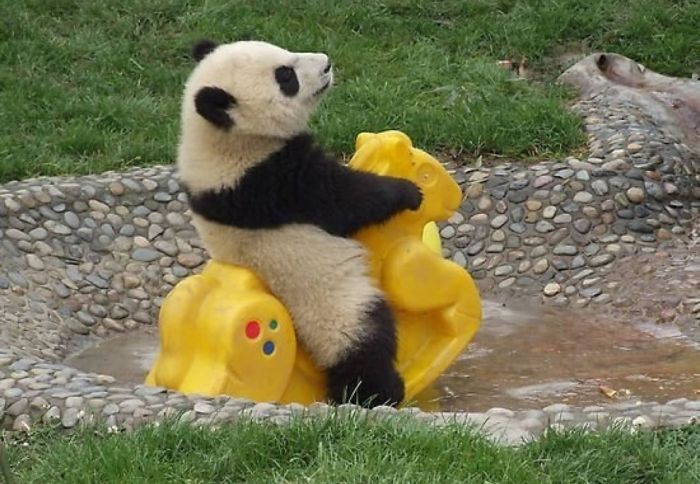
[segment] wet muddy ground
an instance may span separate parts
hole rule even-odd
[[[692,398],[700,387],[700,345],[687,338],[673,324],[659,325],[645,320],[627,321],[613,318],[607,310],[551,308],[513,303],[504,304],[486,300],[483,304],[484,319],[481,329],[467,350],[433,386],[421,396],[418,406],[426,410],[461,411],[484,411],[493,407],[522,408],[538,408],[555,402],[586,406],[627,399],[664,400],[680,397]],[[81,370],[112,375],[124,382],[141,384],[157,353],[158,335],[156,327],[145,328],[103,341],[69,357],[66,363]],[[604,395],[600,386],[617,392],[614,398]]]
[[[685,336],[673,325],[662,326],[644,321],[617,321],[605,309],[595,310],[591,309],[579,310],[512,305],[508,307],[486,301],[484,305],[484,319],[482,328],[468,349],[422,398],[421,407],[431,407],[437,404],[442,411],[484,411],[493,407],[536,409],[555,402],[581,406],[602,404],[625,399],[646,400],[666,400],[683,397],[692,398],[700,387],[700,346]]]
[[[638,254],[621,261],[616,270],[606,276],[606,281],[616,284],[612,304],[580,309],[519,305],[512,300],[506,305],[485,301],[483,326],[469,348],[424,397],[423,406],[438,405],[440,409],[480,411],[496,406],[511,408],[537,408],[555,402],[584,406],[628,400],[662,401],[678,398],[696,399],[700,393],[700,224],[696,224],[688,239],[679,239],[652,254]]]
[[[87,341],[83,349],[69,356],[64,362],[67,365],[83,371],[109,375],[124,383],[142,384],[157,355],[159,342],[157,327],[145,326],[140,329],[125,333],[112,338],[101,340],[95,340],[94,346]]]

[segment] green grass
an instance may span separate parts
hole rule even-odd
[[[609,483],[700,482],[700,426],[657,433],[644,432],[633,434],[618,429],[598,435],[574,431],[547,435],[520,448],[497,447],[463,427],[453,426],[438,430],[407,421],[370,422],[358,417],[328,417],[311,421],[297,420],[285,427],[244,422],[222,427],[214,432],[182,425],[147,426],[129,434],[115,435],[91,427],[70,435],[49,430],[36,431],[23,442],[15,442],[8,446],[10,461],[20,483],[78,483],[270,482],[385,482],[408,483],[418,482],[533,483]]]
[[[502,0],[498,1],[426,0],[347,1],[299,0],[293,2],[258,0],[245,2],[164,0],[107,2],[92,0],[21,0],[0,2],[0,181],[42,174],[84,173],[173,161],[179,126],[179,96],[191,63],[187,56],[191,44],[202,36],[227,41],[248,37],[265,39],[293,50],[326,51],[335,59],[339,82],[313,124],[323,141],[336,153],[351,153],[355,134],[364,130],[400,129],[408,133],[417,145],[435,152],[446,150],[468,157],[480,154],[520,157],[565,153],[581,145],[580,121],[565,111],[563,104],[571,96],[550,83],[519,82],[495,66],[496,59],[528,57],[543,81],[551,81],[560,69],[555,58],[570,49],[585,52],[602,49],[620,52],[666,74],[688,76],[699,69],[700,57],[700,2],[664,0]]]

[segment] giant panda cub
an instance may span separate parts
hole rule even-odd
[[[384,222],[400,211],[418,209],[423,197],[417,186],[409,181],[356,171],[332,158],[316,145],[308,129],[309,117],[334,80],[329,56],[321,53],[294,53],[263,41],[242,41],[220,45],[207,40],[198,42],[192,51],[196,64],[186,83],[182,102],[181,137],[178,152],[178,171],[188,195],[193,223],[212,259],[243,266],[255,271],[289,310],[300,342],[327,376],[329,400],[334,403],[351,402],[366,406],[399,404],[404,396],[404,382],[395,367],[397,348],[394,316],[382,294],[369,275],[368,257],[363,247],[350,237],[363,227]]]

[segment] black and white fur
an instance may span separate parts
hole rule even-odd
[[[299,339],[316,364],[327,373],[329,399],[334,402],[352,401],[364,405],[399,404],[404,396],[404,384],[394,365],[397,348],[394,316],[382,294],[368,274],[368,258],[363,246],[349,237],[363,227],[384,222],[400,211],[418,209],[423,198],[418,188],[408,181],[353,170],[324,154],[308,132],[308,119],[333,80],[330,61],[324,53],[294,53],[264,42],[250,41],[219,45],[203,40],[192,50],[197,63],[185,86],[182,109],[182,129],[178,155],[178,172],[188,192],[195,227],[213,259],[250,268],[260,276],[291,313]]]

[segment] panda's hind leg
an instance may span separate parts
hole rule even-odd
[[[294,225],[275,230],[253,232],[249,241],[238,241],[236,246],[241,252],[242,260],[237,263],[253,268],[269,286],[273,294],[281,300],[292,316],[297,337],[317,366],[326,373],[329,399],[335,402],[361,401],[366,406],[388,403],[399,403],[404,397],[404,385],[394,366],[397,349],[396,330],[394,316],[382,293],[368,273],[369,262],[366,250],[355,240],[332,236],[322,230],[300,225]]]
[[[373,407],[379,405],[398,405],[404,398],[404,382],[395,367],[395,361],[397,349],[395,322],[391,309],[384,299],[377,298],[361,322],[366,331],[366,337],[360,342],[349,348],[339,361],[327,369],[328,391],[329,400],[333,403],[352,403],[367,407]]]

